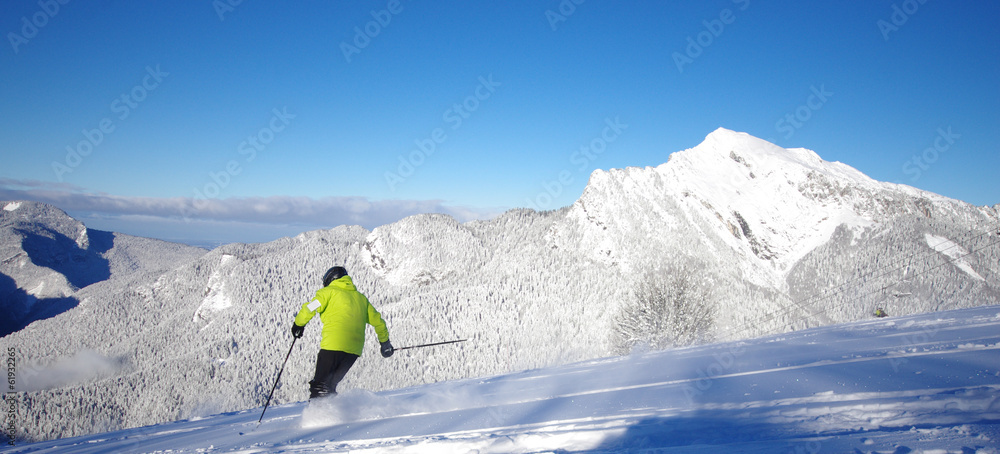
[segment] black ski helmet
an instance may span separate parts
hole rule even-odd
[[[328,270],[325,274],[323,278],[323,283],[324,287],[329,286],[331,282],[340,278],[349,275],[345,267],[339,266],[334,266]]]

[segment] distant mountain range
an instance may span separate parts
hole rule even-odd
[[[163,241],[89,229],[54,206],[31,202],[0,202],[0,296],[0,307],[6,315],[0,325],[0,337],[21,329],[31,322],[52,317],[75,307],[94,292],[103,292],[113,287],[117,292],[125,284],[135,279],[144,277],[152,279],[166,271],[204,255],[206,250]]]
[[[784,149],[743,133],[718,129],[696,147],[675,153],[661,166],[595,171],[581,198],[571,206],[553,211],[512,210],[491,220],[460,223],[445,215],[418,215],[371,230],[346,225],[261,244],[229,244],[210,250],[88,229],[54,207],[28,202],[2,202],[0,284],[7,345],[17,346],[24,365],[19,378],[32,438],[45,439],[169,421],[262,405],[290,343],[289,325],[300,304],[311,298],[328,266],[345,264],[358,286],[384,314],[395,346],[464,338],[469,342],[402,352],[385,361],[370,347],[341,386],[379,390],[456,378],[477,377],[623,353],[635,349],[743,338],[871,317],[875,307],[900,315],[1000,303],[1000,206],[979,207],[902,185],[878,182],[844,164],[827,162],[808,149]],[[309,326],[293,353],[275,396],[275,403],[305,400],[319,342],[319,326]]]

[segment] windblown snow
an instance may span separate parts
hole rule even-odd
[[[741,452],[746,453],[806,452],[903,453],[1000,453],[1000,305],[930,314],[857,322],[747,340],[591,360],[562,366],[444,382],[375,393],[358,387],[322,401],[289,403],[268,409],[260,425],[261,408],[83,437],[28,444],[7,450],[12,453],[186,452],[381,453],[548,453],[552,452],[637,453]],[[421,363],[427,360],[420,352],[401,352],[389,360],[398,364]]]

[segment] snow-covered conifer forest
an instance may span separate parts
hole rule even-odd
[[[340,387],[376,391],[459,378],[484,376],[648,349],[745,338],[872,317],[875,308],[902,315],[1000,303],[1000,206],[978,207],[906,186],[875,181],[845,164],[827,162],[808,149],[785,149],[745,134],[719,129],[696,147],[675,153],[661,166],[595,171],[578,202],[548,213],[516,208],[488,221],[461,223],[440,214],[417,215],[370,231],[356,226],[340,226],[261,244],[229,244],[210,250],[88,229],[55,207],[23,201],[0,202],[0,305],[3,309],[3,345],[17,348],[19,396],[24,412],[20,438],[38,440],[98,432],[262,406],[291,342],[289,328],[295,313],[316,292],[325,269],[341,263],[387,321],[394,346],[466,338],[468,343],[399,352],[387,360],[379,356],[370,332],[368,348]],[[319,342],[319,322],[313,322],[295,348],[271,404],[305,400]]]

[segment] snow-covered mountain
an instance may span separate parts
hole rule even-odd
[[[745,340],[598,359],[560,366],[493,376],[451,381],[375,393],[356,388],[324,401],[289,403],[269,408],[264,416],[259,408],[107,433],[7,447],[10,453],[203,453],[207,452],[356,453],[551,453],[555,452],[618,453],[961,453],[994,454],[1000,452],[1000,375],[996,358],[1000,343],[1000,305],[856,322]],[[418,352],[400,352],[390,360],[399,364],[425,362]]]
[[[28,419],[37,422],[24,430],[33,439],[70,436],[261,406],[291,341],[288,329],[295,312],[315,292],[323,272],[333,264],[345,264],[359,287],[384,314],[396,347],[466,337],[470,342],[419,351],[420,361],[385,361],[370,347],[343,384],[344,389],[384,390],[454,379],[484,376],[596,358],[643,348],[737,339],[869,317],[876,306],[899,315],[1000,303],[1000,219],[997,207],[978,207],[900,185],[876,182],[844,164],[825,162],[809,150],[787,150],[745,134],[719,129],[697,147],[675,153],[661,167],[595,171],[583,195],[574,205],[555,211],[512,210],[492,220],[460,223],[444,215],[417,215],[370,231],[348,225],[261,244],[229,244],[206,253],[186,250],[149,259],[142,273],[115,274],[124,259],[96,250],[82,260],[108,260],[109,273],[67,284],[81,304],[3,338],[19,349],[22,376],[67,377],[32,385],[34,378],[18,379]],[[288,363],[274,399],[277,404],[305,399],[319,341],[319,328],[311,325]],[[60,247],[73,251],[80,231],[49,225],[52,221],[40,215],[29,219],[30,231],[63,231]],[[54,374],[80,363],[99,365],[86,374]],[[68,407],[79,413],[69,425],[60,415]],[[16,292],[38,287],[17,281]]]
[[[951,301],[998,300],[998,207],[978,207],[904,185],[879,182],[842,163],[823,161],[815,152],[804,149],[785,149],[752,136],[719,128],[696,147],[672,154],[668,162],[655,168],[629,168],[594,172],[584,194],[570,209],[564,222],[556,222],[549,240],[558,246],[582,251],[593,260],[631,274],[652,269],[680,269],[694,265],[711,275],[712,286],[729,288],[728,295],[717,301],[724,316],[722,324],[738,331],[752,330],[740,320],[741,307],[752,301],[755,308],[790,314],[810,325],[852,320],[881,306],[893,313],[913,313],[953,307]],[[840,283],[850,283],[848,292],[815,297],[818,291],[836,288]],[[766,327],[764,333],[788,324],[788,317],[777,315],[779,325]],[[931,290],[931,284],[948,288]],[[969,259],[976,264],[962,268]]]
[[[109,232],[91,230],[59,209],[49,205],[23,201],[0,202],[0,303],[0,309],[5,315],[0,324],[0,337],[19,330],[33,321],[54,316],[78,305],[91,291],[81,291],[93,285],[106,286],[111,283],[122,284],[143,276],[155,275],[201,256],[208,251],[179,244]]]

